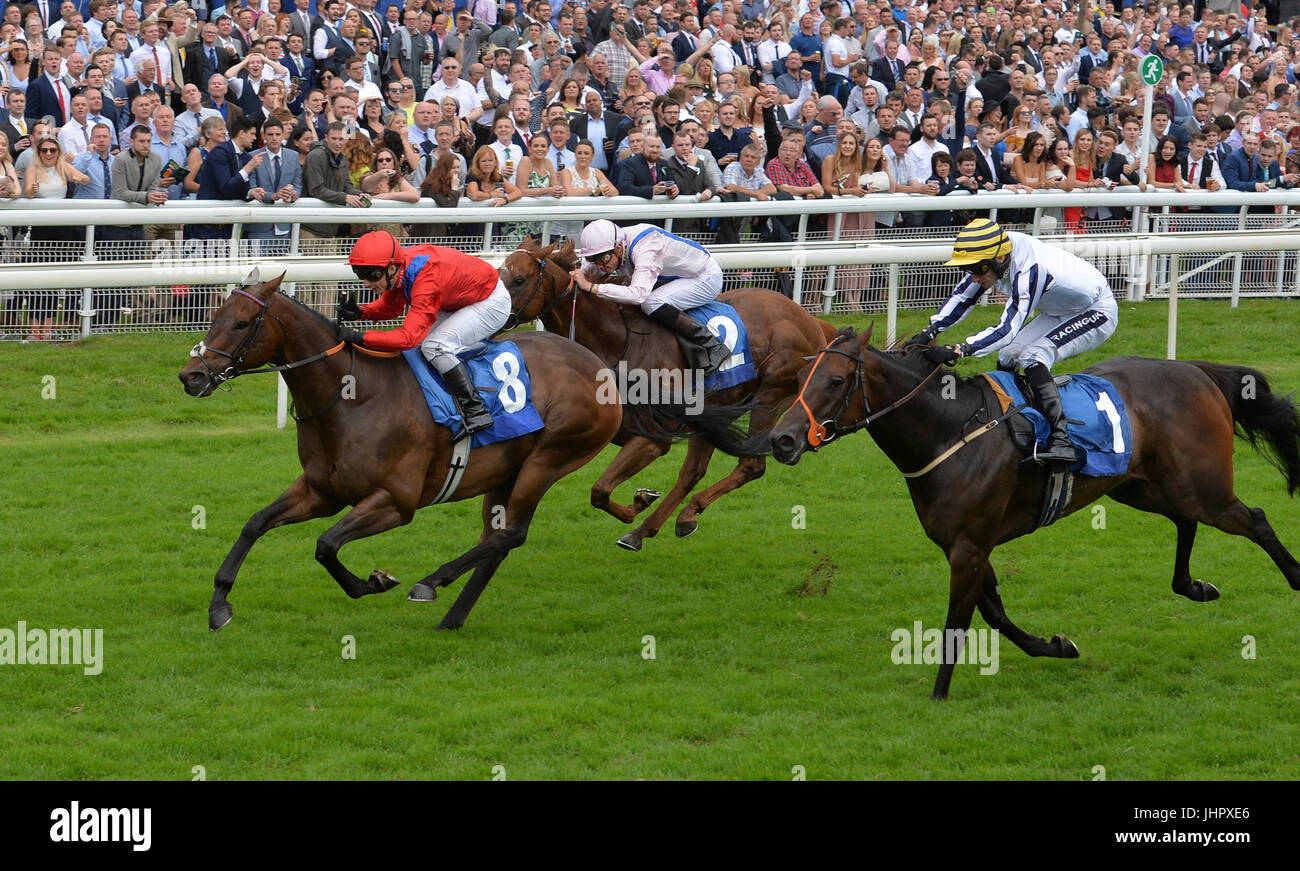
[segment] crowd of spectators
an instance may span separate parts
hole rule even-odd
[[[555,0],[241,0],[221,5],[201,0],[41,0],[5,6],[0,30],[0,198],[112,198],[155,208],[178,198],[288,202],[304,196],[357,209],[384,198],[450,209],[463,199],[497,207],[523,198],[624,196],[734,201],[1044,189],[1156,188],[1261,191],[1300,182],[1300,107],[1296,100],[1297,22],[1280,22],[1276,5],[1214,7],[1165,2],[909,0]],[[229,225],[96,227],[96,240],[119,259],[161,241],[229,239]],[[955,198],[949,211],[846,212],[838,227],[843,238],[860,238],[886,228],[952,225],[970,217],[971,201]],[[303,249],[337,253],[348,236],[367,227],[363,214],[302,227]],[[1165,61],[1150,128],[1143,129],[1140,63],[1154,53]],[[750,219],[678,221],[674,227],[723,242],[737,241]],[[32,251],[84,241],[80,228],[6,228],[40,243]],[[391,230],[435,236],[474,233],[442,212]],[[267,222],[244,233],[268,251],[288,250],[289,225]],[[1122,220],[1123,212],[1096,207],[1063,209],[1058,217],[1074,230],[1093,220]],[[766,239],[790,239],[797,217],[753,222]],[[31,305],[38,338],[59,306],[53,293]],[[503,221],[496,227],[506,243],[538,229],[535,223]],[[552,233],[576,234],[577,222],[560,222]],[[109,304],[96,317],[117,317]]]

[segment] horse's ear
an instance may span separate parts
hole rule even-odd
[[[858,340],[861,347],[868,347],[874,330],[874,321],[872,321],[864,333],[860,334]]]
[[[278,291],[287,272],[283,272],[275,278],[264,282],[257,281],[258,270],[255,268],[246,281],[246,285],[252,279],[252,283],[257,286],[249,289],[259,298],[264,301],[268,301],[274,293]]]

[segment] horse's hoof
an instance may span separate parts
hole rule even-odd
[[[1220,593],[1217,588],[1211,583],[1197,580],[1193,584],[1198,585],[1202,588],[1203,595],[1200,601],[1204,602],[1208,602],[1216,600],[1220,597]]]
[[[1080,652],[1077,646],[1070,640],[1062,635],[1058,634],[1053,636],[1053,643],[1060,649],[1060,658],[1080,658]]]
[[[635,491],[634,502],[638,507],[638,510],[643,510],[653,504],[662,494],[658,491],[647,488],[640,488]]]
[[[445,620],[436,627],[436,631],[442,632],[445,631],[458,631],[463,627],[463,623],[449,624]]]
[[[415,602],[432,602],[436,600],[437,596],[437,589],[421,582],[415,584],[408,593],[407,600]]]
[[[233,607],[228,603],[223,603],[221,606],[210,609],[209,616],[209,625],[210,631],[215,632],[221,629],[231,621],[233,614]]]
[[[368,579],[369,583],[377,587],[376,592],[386,592],[399,584],[399,580],[388,572],[379,570],[375,570],[370,575]]]
[[[642,548],[642,539],[634,533],[628,533],[622,537],[616,542],[618,546],[631,551],[640,551]]]
[[[678,521],[675,527],[675,533],[678,538],[684,538],[688,537],[696,532],[698,527],[698,523],[694,521],[690,521],[686,522]]]

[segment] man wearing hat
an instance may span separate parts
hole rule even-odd
[[[1005,231],[995,221],[976,219],[958,233],[951,259],[944,265],[960,267],[966,274],[926,328],[907,341],[906,345],[929,345],[921,353],[934,364],[998,352],[998,368],[1010,371],[1022,366],[1035,403],[1051,425],[1048,449],[1035,455],[1039,463],[1075,463],[1075,453],[1069,442],[1060,398],[1049,368],[1056,362],[1098,347],[1111,336],[1117,327],[1118,307],[1105,277],[1093,265],[1062,249],[1047,245],[1033,236]],[[999,322],[955,345],[932,346],[935,336],[960,322],[985,292],[995,287],[1008,299]]]

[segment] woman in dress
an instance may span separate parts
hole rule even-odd
[[[209,152],[227,139],[228,131],[224,120],[219,117],[211,117],[203,120],[200,126],[198,144],[189,151],[187,158],[187,167],[189,173],[181,184],[188,198],[196,198],[200,186],[199,177],[203,165]]]
[[[631,66],[626,73],[620,97],[623,104],[628,105],[630,97],[645,95],[649,93],[639,69],[637,66]]]
[[[36,158],[27,166],[24,182],[24,194],[29,199],[49,200],[66,198],[69,183],[85,184],[91,179],[63,160],[63,152],[56,137],[45,136],[36,145]],[[31,247],[28,262],[54,262],[80,259],[67,250],[68,243],[79,241],[82,237],[81,228],[66,226],[43,227],[33,226],[30,231]],[[29,297],[29,341],[51,337],[58,295],[57,291],[33,291]]]
[[[551,101],[551,105],[559,104],[564,107],[566,120],[571,124],[585,113],[585,108],[582,102],[583,86],[576,78],[569,78],[564,81],[554,99]]]
[[[701,126],[708,132],[712,133],[715,128],[717,108],[716,104],[712,100],[704,99],[694,107],[694,113]]]
[[[921,61],[923,73],[932,68],[942,70],[946,69],[946,64],[939,51],[939,40],[937,35],[930,35],[923,39],[921,47]]]
[[[549,138],[543,131],[531,136],[528,152],[520,161],[515,173],[519,197],[535,198],[548,196],[557,198],[564,196],[564,187],[560,184],[559,175],[547,154],[550,144]],[[519,241],[528,235],[541,236],[542,228],[540,222],[517,222],[503,226],[502,233],[509,240]]]
[[[1171,135],[1162,136],[1157,144],[1156,151],[1148,156],[1147,180],[1156,189],[1171,189],[1181,192],[1187,189],[1181,172],[1181,168],[1177,155],[1177,140]]]
[[[417,203],[420,197],[419,192],[400,173],[397,168],[397,157],[394,151],[381,145],[374,153],[374,163],[375,171],[362,179],[363,190],[369,190],[373,200],[386,200],[398,202]],[[368,230],[385,230],[398,238],[407,238],[407,233],[405,224],[398,222],[368,226]]]
[[[375,145],[382,143],[384,139],[385,126],[383,117],[384,107],[382,98],[373,96],[363,101],[360,106],[358,123],[362,130]]]
[[[22,39],[15,39],[9,43],[4,52],[4,79],[9,85],[11,92],[25,92],[33,70],[33,66],[27,42]],[[36,68],[37,75],[40,70]]]
[[[759,89],[754,83],[749,66],[738,65],[733,71],[737,81],[737,90],[746,104],[751,106],[760,93]]]
[[[14,199],[23,193],[24,186],[23,181],[19,176],[10,155],[8,137],[0,131],[0,198],[7,199]]]
[[[1013,117],[1014,124],[998,138],[1005,144],[1004,161],[1013,161],[1020,153],[1028,136],[1033,129],[1034,110],[1026,103],[1017,107]]]
[[[704,55],[697,62],[693,77],[704,83],[706,97],[713,99],[717,93],[717,79],[713,59],[708,55]]]
[[[1071,155],[1073,167],[1072,172],[1074,188],[1083,189],[1093,187],[1093,169],[1095,165],[1095,137],[1090,129],[1085,128],[1077,133]],[[1078,233],[1083,232],[1082,221],[1082,207],[1070,207],[1064,211],[1067,232]]]
[[[820,172],[823,189],[834,196],[858,199],[866,195],[867,191],[861,184],[861,178],[865,171],[864,158],[859,134],[855,127],[839,132],[835,150],[823,160]],[[862,306],[862,292],[865,285],[863,270],[857,267],[843,266],[836,270],[836,289],[851,310],[860,310]],[[874,222],[874,216],[870,218],[860,211],[846,209],[840,216],[839,240],[854,241],[867,237]]]
[[[560,182],[566,197],[617,196],[619,192],[600,169],[590,166],[595,153],[593,144],[585,139],[577,142],[574,147],[575,165],[560,172]],[[575,238],[580,234],[583,224],[580,220],[572,222],[555,222],[551,224],[551,241],[566,237]]]
[[[1042,133],[1033,130],[1025,138],[1021,151],[1012,162],[1011,170],[1018,183],[1034,189],[1044,189],[1047,185],[1047,155],[1048,151],[1047,142]]]
[[[441,101],[440,106],[441,114],[440,121],[450,121],[455,127],[455,136],[451,149],[464,154],[472,153],[475,140],[474,133],[466,119],[460,115],[459,103],[454,97],[446,96]]]
[[[357,131],[344,145],[344,154],[348,162],[350,180],[353,187],[358,187],[362,177],[373,171],[374,150],[369,140],[363,132]]]

